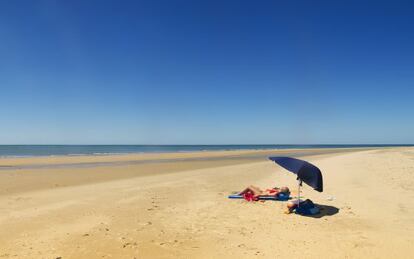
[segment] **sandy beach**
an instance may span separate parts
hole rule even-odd
[[[399,148],[330,150],[240,151],[200,152],[158,154],[138,154],[122,155],[0,159],[0,258],[258,258],[414,258],[414,224],[414,147]],[[228,199],[227,195],[251,184],[264,188],[286,185],[291,188],[295,196],[296,180],[294,176],[264,158],[271,155],[295,154],[315,164],[322,170],[324,178],[324,193],[319,193],[304,185],[302,195],[320,205],[323,209],[320,215],[313,217],[305,217],[292,214],[284,214],[286,203],[273,201],[249,203],[245,201]]]

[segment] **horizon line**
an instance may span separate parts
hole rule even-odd
[[[323,146],[342,145],[346,146],[347,145],[376,145],[389,146],[410,145],[414,145],[414,143],[389,143],[391,144],[383,143],[353,143],[349,144],[341,143],[336,143],[322,144],[320,143],[304,144],[262,144],[257,144],[0,144],[0,146],[252,146],[256,145],[267,146],[275,146],[279,145],[284,146],[311,146],[316,145]]]

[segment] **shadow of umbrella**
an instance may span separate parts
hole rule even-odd
[[[327,216],[332,216],[338,213],[339,212],[339,208],[333,206],[325,205],[315,204],[315,206],[319,207],[320,211],[320,213],[319,214],[311,215],[301,215],[305,217],[320,218]]]

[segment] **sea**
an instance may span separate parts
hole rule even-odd
[[[359,148],[392,147],[403,147],[414,146],[414,144],[379,144],[365,145],[361,144],[345,145],[336,145],[332,144],[328,145],[280,145],[276,144],[260,145],[255,144],[249,145],[244,145],[0,145],[0,157],[22,157],[45,156],[67,156],[90,155],[130,154],[131,153],[156,153],[179,152],[210,151],[246,150],[286,149],[306,149],[341,148]]]

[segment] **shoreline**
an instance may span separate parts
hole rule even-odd
[[[242,159],[257,158],[280,154],[288,156],[298,156],[323,154],[327,153],[346,152],[390,148],[400,148],[398,147],[361,147],[359,148],[305,148],[283,149],[261,149],[229,150],[219,150],[165,152],[149,152],[127,153],[89,155],[58,155],[42,156],[6,157],[0,157],[0,170],[27,169],[31,169],[52,167],[55,165],[60,167],[71,166],[99,166],[135,163],[154,162],[152,163],[163,162],[184,162],[187,160],[195,160],[199,159],[203,160],[214,159]]]
[[[194,170],[219,168],[225,166],[229,166],[268,161],[268,156],[275,155],[294,155],[298,157],[323,156],[364,150],[358,149],[341,149],[305,150],[294,149],[296,150],[289,150],[233,151],[218,151],[183,153],[143,154],[133,155],[111,156],[96,157],[92,156],[39,158],[0,160],[0,196],[6,194],[30,192],[34,191],[93,184],[133,178],[150,177],[160,175],[165,176],[174,173]]]
[[[413,147],[414,144],[311,144],[305,145],[295,144],[242,144],[240,145],[0,145],[0,159],[26,158],[63,157],[94,156],[108,156],[146,154],[190,153],[197,152],[255,151],[266,150],[291,150],[298,149],[302,150],[325,149],[365,148],[386,148]],[[115,150],[110,150],[112,148]]]

